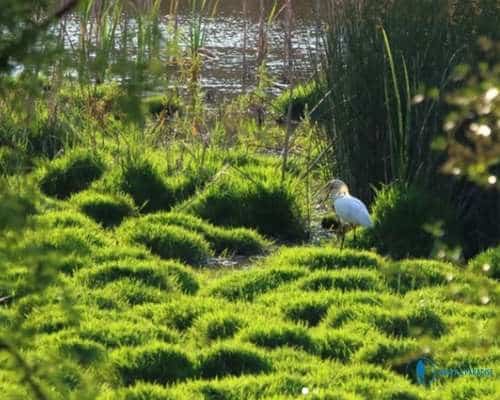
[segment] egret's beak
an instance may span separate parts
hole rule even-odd
[[[323,194],[323,195],[321,198],[321,204],[323,204],[328,198],[330,194],[332,189],[329,181],[323,186],[321,187],[319,191],[320,195]]]

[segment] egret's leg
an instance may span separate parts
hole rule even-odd
[[[346,229],[344,225],[341,225],[341,250],[343,249],[344,241],[345,237]]]

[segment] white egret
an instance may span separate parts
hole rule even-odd
[[[334,179],[327,183],[328,193],[330,196],[336,214],[343,225],[350,225],[354,227],[361,226],[369,228],[374,226],[366,206],[361,200],[349,194],[349,190],[347,186],[342,180]],[[342,230],[342,237],[341,248],[343,248],[345,234],[345,230]]]

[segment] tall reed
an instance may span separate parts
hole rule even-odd
[[[331,93],[328,99],[332,118],[327,125],[330,141],[334,143],[337,169],[334,173],[342,175],[363,198],[368,199],[372,196],[370,184],[395,180],[431,182],[435,175],[438,159],[429,149],[434,136],[440,132],[447,107],[440,100],[440,92],[454,84],[450,78],[453,67],[462,62],[473,61],[476,55],[473,49],[478,37],[485,34],[500,36],[500,29],[493,27],[493,21],[500,19],[500,4],[487,0],[473,2],[461,2],[449,0],[427,0],[416,2],[409,0],[393,0],[386,2],[374,0],[328,0],[326,4],[328,29],[325,35],[326,55],[323,66],[324,76]]]

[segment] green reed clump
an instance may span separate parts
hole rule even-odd
[[[412,339],[395,339],[381,336],[375,340],[366,343],[356,354],[355,357],[356,360],[375,364],[376,365],[383,365],[395,369],[402,366],[406,366],[409,361],[413,359],[415,354],[418,354],[419,350],[417,342]]]
[[[104,346],[94,341],[77,338],[69,338],[67,339],[62,339],[57,346],[58,350],[63,356],[76,361],[81,365],[87,366],[97,362],[105,360],[106,356],[106,350]]]
[[[119,311],[128,309],[133,306],[151,303],[160,303],[166,301],[171,295],[170,291],[154,287],[132,278],[124,277],[124,278],[112,281],[101,287],[93,288],[92,295],[86,298],[86,302],[92,307],[97,307],[103,310],[115,310]]]
[[[144,399],[153,400],[171,400],[172,398],[170,391],[160,384],[155,384],[149,383],[139,382],[136,384],[126,388],[121,388],[117,390],[112,390],[110,389],[102,393],[102,395],[98,397],[98,400],[121,400],[125,399],[132,400],[140,400]]]
[[[129,346],[132,347],[141,345],[156,341],[160,341],[168,343],[176,343],[178,338],[178,334],[164,326],[159,326],[146,319],[141,319],[136,322],[125,320],[122,318],[111,319],[108,315],[107,318],[92,318],[81,322],[78,334],[83,340],[89,340],[104,345],[107,349],[111,349]]]
[[[322,358],[327,359],[335,359],[344,362],[349,361],[359,348],[361,348],[363,343],[366,339],[362,336],[349,331],[337,330],[333,330],[329,329],[321,331],[321,333],[315,338],[317,354]]]
[[[168,210],[176,203],[178,192],[182,187],[176,187],[175,182],[168,183],[165,175],[161,171],[161,166],[144,157],[128,160],[110,179],[110,186],[118,191],[122,191],[130,195],[141,212],[153,212],[159,210]]]
[[[99,226],[90,218],[84,214],[70,209],[65,209],[61,210],[54,210],[45,212],[42,214],[37,214],[33,219],[36,224],[48,228],[78,228],[99,229]]]
[[[302,323],[308,326],[315,326],[319,324],[327,314],[331,301],[328,297],[307,296],[303,298],[294,299],[282,304],[283,313],[286,318],[297,323]]]
[[[41,173],[40,182],[40,188],[44,194],[61,199],[65,199],[73,194],[81,191],[89,187],[92,182],[100,178],[105,170],[105,165],[101,157],[97,154],[84,149],[76,149],[49,163]]]
[[[18,249],[23,250],[35,249],[41,252],[46,251],[58,252],[60,254],[76,254],[81,256],[85,256],[95,249],[101,248],[111,244],[113,240],[102,232],[97,229],[89,229],[89,227],[56,227],[48,229],[39,229],[26,232],[25,237],[20,241]]]
[[[184,265],[174,261],[167,261],[155,259],[148,260],[126,259],[120,259],[122,260],[110,261],[100,264],[92,269],[88,269],[82,273],[84,280],[93,285],[103,284],[107,282],[125,277],[133,278],[155,287],[167,288],[171,285],[176,288],[187,294],[195,294],[199,288],[199,283],[193,273]]]
[[[215,301],[211,298],[205,297],[198,297],[177,295],[174,297],[170,296],[169,300],[161,304],[144,305],[140,308],[136,308],[135,311],[138,315],[154,322],[155,324],[168,327],[176,330],[182,332],[188,331],[199,318],[206,313],[224,309],[226,303],[219,300]]]
[[[154,287],[168,291],[172,291],[178,287],[184,291],[191,293],[196,292],[198,284],[194,276],[178,263],[158,260],[150,261],[145,261],[130,259],[123,259],[116,261],[109,261],[81,271],[76,275],[83,283],[91,287],[100,287],[114,281],[127,278]]]
[[[95,250],[92,255],[92,260],[97,263],[101,263],[109,261],[118,261],[122,259],[128,259],[128,258],[140,260],[145,260],[150,259],[154,257],[146,248],[138,246],[119,245],[115,245],[108,247]]]

